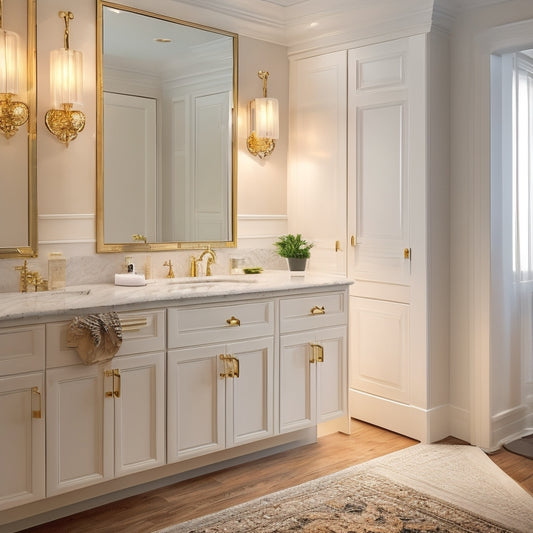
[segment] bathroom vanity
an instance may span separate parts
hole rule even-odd
[[[328,430],[348,431],[347,304],[348,279],[313,275],[292,279],[287,272],[269,272],[258,275],[156,280],[143,287],[120,287],[106,284],[75,287],[53,292],[0,294],[0,461],[3,469],[0,479],[0,523],[33,524],[31,517],[44,512],[47,520],[225,466],[317,440],[317,425],[325,423]],[[119,351],[110,362],[84,366],[75,349],[68,344],[66,330],[72,317],[113,310],[119,313],[124,337]]]

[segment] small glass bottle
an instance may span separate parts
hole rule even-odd
[[[61,252],[53,252],[49,254],[48,263],[48,290],[54,290],[64,288],[66,284],[66,259]]]

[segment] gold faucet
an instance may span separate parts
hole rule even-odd
[[[167,278],[174,278],[175,276],[173,269],[173,266],[171,260],[169,260],[164,262],[163,266],[165,266],[169,268],[168,275],[167,273]]]
[[[34,290],[36,293],[39,289],[44,290],[48,290],[48,284],[47,280],[43,279],[40,274],[36,271],[29,271],[27,264],[27,260],[24,260],[23,265],[15,267],[15,271],[16,270],[20,271],[19,284],[19,292],[28,292],[28,285],[34,285]]]
[[[194,256],[191,256],[191,266],[190,273],[191,277],[197,277],[198,273],[198,263],[201,263],[206,255],[208,255],[206,266],[206,276],[212,276],[211,265],[216,262],[216,255],[214,251],[208,246],[201,254],[198,259],[195,259]]]

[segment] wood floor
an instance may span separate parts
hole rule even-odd
[[[31,533],[81,533],[88,532],[109,533],[113,532],[146,533],[238,504],[269,493],[286,488],[413,445],[418,443],[413,440],[359,421],[352,421],[352,435],[333,434],[319,439],[318,443],[282,453],[246,464],[162,488],[30,529]],[[502,449],[489,457],[501,468],[533,495],[533,460],[516,455]],[[455,444],[461,442],[449,437],[442,442]]]

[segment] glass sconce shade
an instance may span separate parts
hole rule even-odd
[[[19,38],[17,34],[0,28],[0,93],[5,94],[18,94],[18,50]]]
[[[75,50],[62,48],[60,49],[52,50],[50,54],[50,84],[52,103],[53,109],[60,109],[66,104],[74,104],[78,105],[82,104],[83,76],[83,67],[82,52]]]
[[[275,139],[279,139],[279,107],[278,100],[274,98],[256,98],[250,102],[251,131],[254,132],[256,137],[260,138]]]

